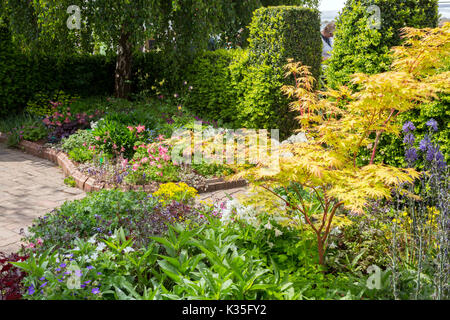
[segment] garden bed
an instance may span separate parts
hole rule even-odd
[[[118,188],[124,191],[135,190],[143,190],[147,192],[155,192],[160,184],[157,182],[151,182],[150,184],[138,185],[117,185],[96,179],[88,174],[85,174],[85,169],[77,163],[70,160],[67,154],[56,149],[44,146],[44,142],[33,142],[24,140],[19,143],[19,148],[25,152],[41,158],[46,159],[60,166],[63,171],[65,176],[72,176],[78,188],[87,192],[98,191],[104,189],[113,189]],[[199,193],[203,193],[236,188],[248,185],[245,180],[227,181],[221,178],[205,178],[200,181],[192,185]],[[4,133],[0,133],[0,142],[6,142],[7,137]]]

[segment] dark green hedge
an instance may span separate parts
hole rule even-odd
[[[333,53],[326,71],[328,84],[334,87],[349,81],[351,74],[358,72],[373,74],[386,71],[390,68],[391,60],[388,53],[391,47],[401,44],[400,29],[406,26],[419,28],[428,27],[436,27],[438,22],[438,0],[404,0],[400,1],[384,0],[348,0],[336,23],[336,28]],[[372,5],[377,5],[381,12],[381,29],[369,28],[368,19],[373,13],[368,12],[367,8]]]
[[[275,129],[280,129],[281,138],[289,135],[296,124],[293,113],[289,112],[288,102],[281,92],[281,86],[286,83],[283,67],[287,62],[287,58],[293,58],[306,64],[312,66],[312,72],[317,78],[320,74],[321,47],[319,15],[318,11],[300,7],[283,6],[277,7],[261,8],[255,11],[250,28],[251,37],[249,50],[220,50],[213,52],[207,52],[197,57],[188,71],[188,77],[194,88],[188,100],[188,107],[200,116],[211,119],[220,119],[236,127]]]
[[[188,70],[188,82],[193,88],[188,97],[186,102],[192,112],[202,117],[206,116],[210,119],[221,120],[226,123],[232,123],[237,120],[238,116],[236,113],[236,105],[238,102],[238,96],[236,91],[232,84],[232,80],[235,75],[230,66],[235,58],[244,53],[241,49],[230,50],[220,49],[222,50],[211,51],[205,52],[197,57]]]
[[[318,79],[320,75],[321,63],[321,51],[322,41],[320,35],[320,16],[318,10],[303,7],[293,6],[281,6],[277,7],[262,7],[255,11],[250,28],[249,48],[251,53],[251,63],[255,65],[265,64],[277,67],[281,67],[286,64],[287,59],[291,58],[311,67],[312,74]]]

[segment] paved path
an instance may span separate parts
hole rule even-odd
[[[0,251],[9,252],[15,251],[20,248],[21,242],[20,229],[28,227],[32,224],[33,219],[43,215],[61,205],[67,200],[81,199],[85,194],[82,190],[69,187],[63,184],[64,176],[62,170],[49,161],[25,153],[21,151],[7,148],[5,144],[0,143]]]
[[[212,200],[214,204],[215,203],[219,203],[225,201],[229,199],[228,195],[229,196],[233,198],[239,195],[246,193],[246,192],[248,188],[246,187],[241,187],[239,188],[232,189],[226,190],[221,190],[213,192],[200,194],[197,199],[197,201],[205,201]]]

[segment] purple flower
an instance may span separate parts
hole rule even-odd
[[[75,275],[78,277],[80,277],[84,274],[80,271],[82,270],[75,270]]]
[[[87,269],[90,270],[95,268],[92,266],[88,266]]]
[[[47,282],[43,282],[45,283],[41,284],[40,288],[41,286],[41,288],[46,286],[47,284]]]
[[[431,141],[429,136],[428,135],[424,135],[426,136],[421,140],[419,144],[419,148],[422,152],[426,152],[429,147],[430,145],[431,147]]]
[[[63,262],[60,266],[61,268],[65,268],[67,265],[64,263]]]
[[[404,123],[403,128],[403,132],[406,133],[411,132],[409,131],[414,131],[416,129],[414,125],[411,121],[407,121],[409,122]]]
[[[97,275],[102,275],[102,273],[101,272],[97,272]]]
[[[415,148],[411,148],[407,150],[405,154],[405,157],[409,164],[410,163],[414,163],[417,159],[418,158],[416,149]]]
[[[28,294],[31,295],[35,293],[35,289],[33,285],[31,285],[28,289]]]
[[[41,277],[39,280],[43,281],[47,278],[44,277]]]
[[[99,288],[93,288],[92,291],[93,294],[99,294],[100,292]]]
[[[438,129],[438,124],[436,120],[432,118],[432,119],[429,120],[429,121],[425,124],[436,132]]]
[[[88,284],[91,282],[91,281],[92,280],[88,280],[83,283]]]
[[[413,145],[415,141],[415,137],[412,133],[408,133],[404,138],[403,142],[408,145],[410,146],[414,146]]]

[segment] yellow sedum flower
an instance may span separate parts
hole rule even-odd
[[[197,190],[183,182],[179,183],[173,183],[169,183],[161,184],[156,192],[153,193],[154,196],[160,198],[160,202],[165,205],[172,201],[177,201],[187,203],[193,200],[197,195]]]

